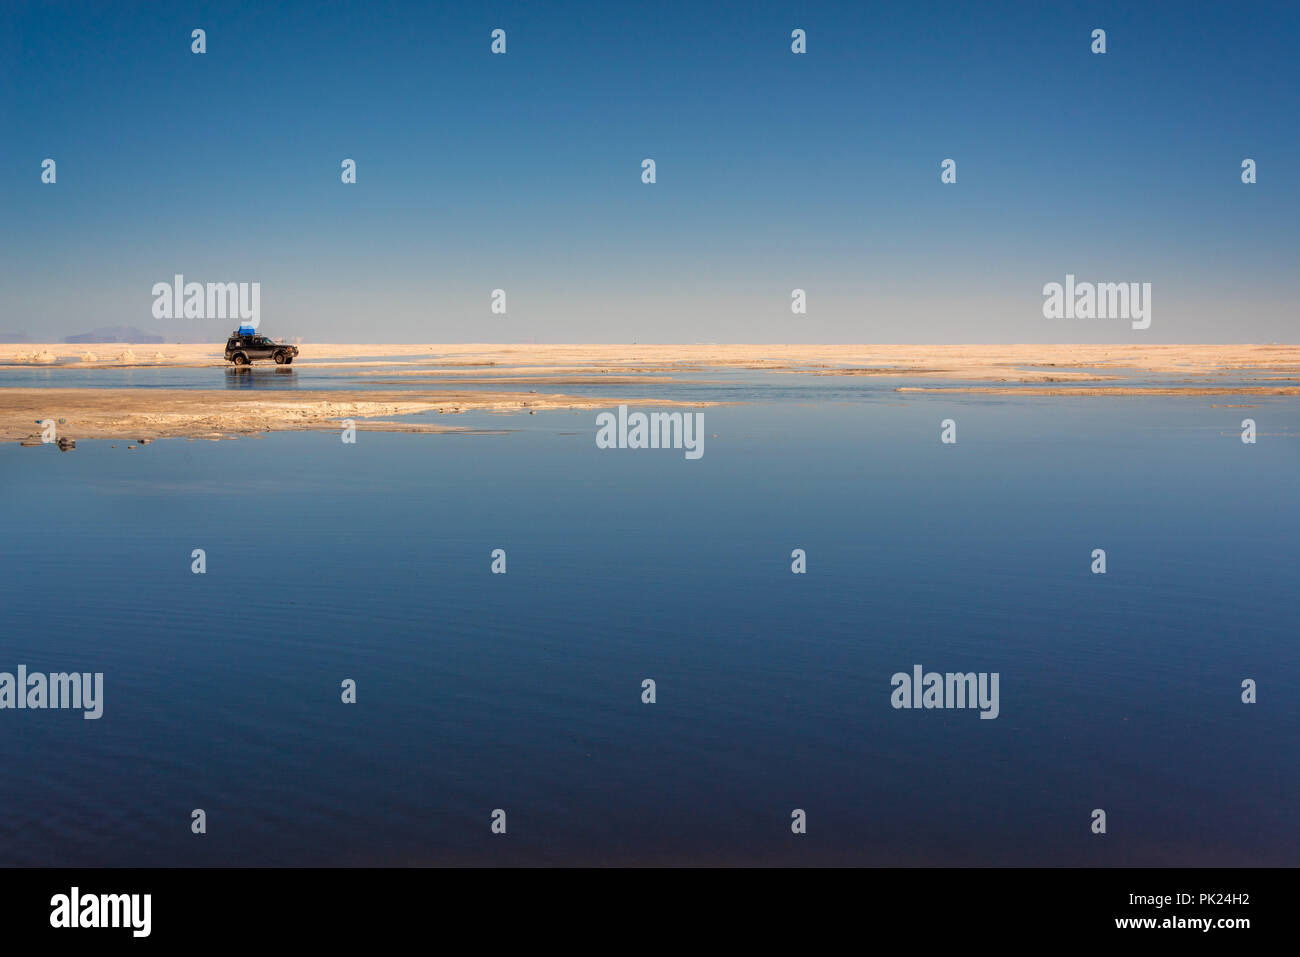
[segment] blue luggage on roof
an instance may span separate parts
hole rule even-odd
[[[241,324],[238,329],[238,335],[243,336],[252,336],[255,332],[255,327]]]

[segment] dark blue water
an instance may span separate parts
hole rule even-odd
[[[453,423],[515,429],[502,435],[362,434],[352,447],[330,433],[290,433],[219,443],[165,439],[129,452],[123,443],[80,441],[74,451],[0,446],[0,512],[4,533],[0,671],[104,671],[105,715],[96,722],[67,711],[0,711],[0,864],[852,863],[857,864],[1300,864],[1294,801],[1300,782],[1297,472],[1300,420],[1294,400],[1213,409],[1214,399],[903,396],[872,380],[787,381],[755,404],[705,409],[705,456],[690,462],[677,450],[597,450],[593,412],[461,416]],[[928,670],[1000,673],[1000,717],[982,721],[975,710],[893,710],[890,676],[920,663]],[[939,421],[957,419],[958,445],[939,444]],[[1258,444],[1240,443],[1243,416],[1259,421]],[[1090,834],[1091,809],[1107,810],[1108,834]],[[1240,702],[1242,679],[1259,681],[1259,704]],[[491,549],[506,549],[508,574],[490,574]],[[207,811],[208,834],[190,834],[191,809]],[[807,810],[808,834],[790,833],[791,809]],[[206,549],[207,575],[190,574],[192,548]],[[1089,573],[1095,547],[1107,549],[1108,574]],[[790,573],[794,547],[808,551],[808,574]],[[494,808],[507,810],[507,835],[489,832]],[[343,679],[356,679],[358,703],[340,702]],[[657,681],[657,704],[640,702],[645,677]]]

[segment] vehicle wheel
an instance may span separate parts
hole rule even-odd
[[[294,361],[293,357],[286,357],[285,360],[285,364],[290,364]]]
[[[243,353],[233,356],[233,361],[236,366],[246,365],[248,362],[247,358]]]
[[[285,364],[287,357],[284,352],[280,351],[274,354],[274,361],[278,364]]]

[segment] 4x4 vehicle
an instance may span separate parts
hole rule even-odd
[[[240,329],[229,337],[225,350],[224,358],[238,366],[245,365],[257,359],[272,359],[278,364],[291,364],[300,352],[296,346],[276,341],[247,329]]]

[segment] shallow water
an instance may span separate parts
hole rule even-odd
[[[1217,398],[1057,398],[897,395],[894,380],[708,373],[696,384],[559,388],[568,393],[755,400],[705,411],[705,452],[596,449],[594,412],[455,415],[450,424],[515,430],[499,435],[445,435],[288,433],[216,443],[166,439],[128,452],[125,441],[80,441],[75,451],[0,446],[5,537],[0,671],[103,671],[105,713],[0,710],[0,864],[843,863],[882,864],[1300,864],[1300,837],[1291,810],[1300,780],[1297,632],[1297,405],[1292,399],[1213,409]],[[913,668],[1000,673],[1000,712],[892,709],[890,676]],[[132,385],[194,384],[223,370],[131,370]],[[1260,422],[1257,445],[1238,439],[1244,415]],[[491,549],[507,549],[508,574],[490,574]],[[958,421],[958,444],[939,443],[941,419]],[[1242,679],[1259,681],[1259,704],[1240,703]],[[1107,810],[1108,834],[1089,833],[1091,809]],[[790,834],[791,809],[807,810],[808,834]],[[206,809],[208,834],[190,834],[191,809]],[[489,833],[492,809],[507,810],[508,834]],[[790,573],[793,548],[807,549],[808,574]],[[1108,574],[1089,573],[1095,547],[1107,549]],[[342,679],[357,680],[358,704],[340,703]],[[206,549],[207,574],[191,575],[191,549]],[[657,681],[657,703],[641,703],[641,679]],[[295,366],[297,387],[323,388]]]

